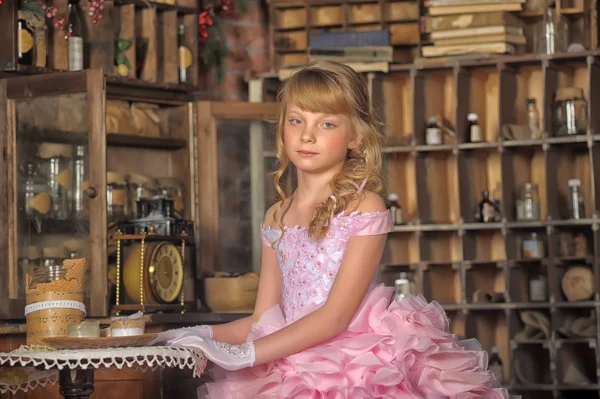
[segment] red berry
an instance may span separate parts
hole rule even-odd
[[[43,8],[41,9],[46,9],[47,7],[48,6],[44,3],[42,3],[41,7]]]
[[[103,18],[103,14],[99,14],[97,17],[98,20],[101,20]]]
[[[52,10],[55,14],[58,10],[57,7],[53,7]]]
[[[95,24],[97,24],[97,20],[96,19],[92,19],[92,23]]]
[[[100,4],[98,8],[101,10],[105,9],[104,8],[104,5],[102,4]]]

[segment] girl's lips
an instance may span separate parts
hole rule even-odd
[[[300,155],[305,156],[310,156],[317,155],[317,153],[309,151],[297,151]]]

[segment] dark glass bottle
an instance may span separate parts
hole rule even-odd
[[[18,36],[18,58],[19,64],[26,65],[33,65],[34,53],[34,35],[33,31],[26,22],[24,18],[19,18],[17,22]]]
[[[482,199],[478,204],[476,213],[475,218],[477,222],[486,223],[491,223],[496,221],[496,208],[492,202],[489,197],[489,191],[485,189],[482,193]]]
[[[503,373],[503,364],[498,352],[499,352],[497,347],[493,347],[491,350],[491,355],[489,359],[489,369],[495,376],[498,383],[501,384],[504,382]]]

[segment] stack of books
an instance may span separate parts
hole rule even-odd
[[[424,22],[424,31],[429,34],[429,41],[433,44],[422,47],[422,57],[441,57],[475,55],[514,54],[522,53],[526,44],[522,21],[512,12],[522,10],[524,0],[427,0],[425,3],[428,10],[428,15]]]
[[[319,60],[331,60],[346,63],[388,63],[392,62],[393,56],[393,48],[390,44],[390,36],[388,30],[373,30],[371,31],[347,32],[322,32],[310,33],[308,55],[309,62],[313,62]]]

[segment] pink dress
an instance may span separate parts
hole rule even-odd
[[[492,373],[487,370],[487,353],[483,351],[476,340],[459,341],[449,332],[448,320],[442,307],[435,302],[427,303],[422,296],[403,297],[402,301],[389,303],[394,289],[373,282],[347,331],[324,343],[294,355],[266,364],[231,372],[215,367],[213,374],[215,381],[200,387],[199,396],[222,399],[245,398],[436,398],[509,398],[508,392],[497,385]],[[301,318],[324,304],[341,265],[347,243],[351,236],[379,235],[393,231],[390,212],[358,213],[335,215],[326,237],[319,242],[311,242],[304,227],[286,227],[283,239],[275,244],[280,268],[282,288],[281,304],[269,309],[252,327],[246,340],[251,341],[272,333]],[[263,245],[271,246],[281,236],[281,230],[262,227]]]

